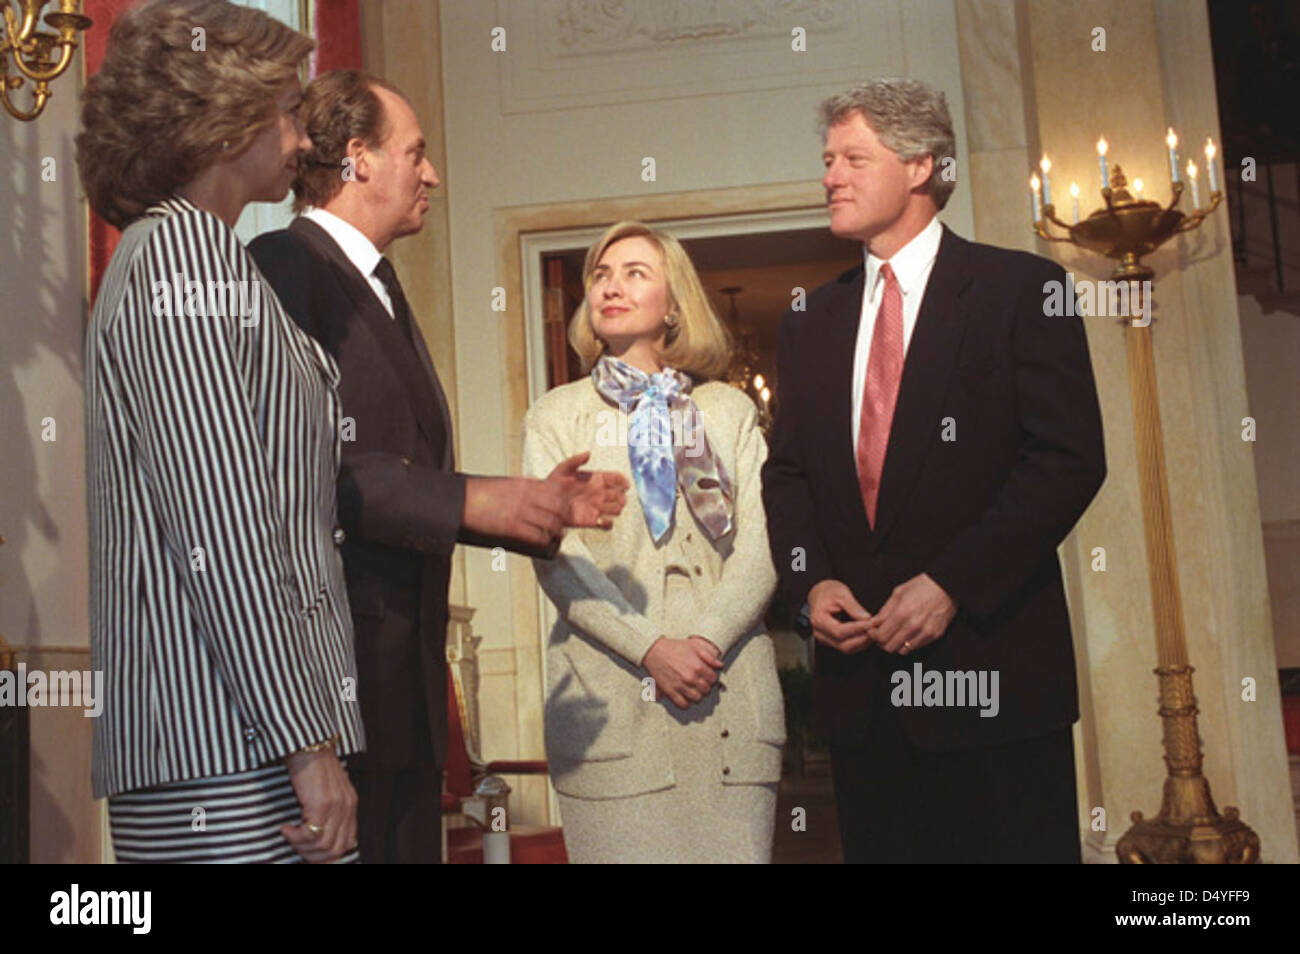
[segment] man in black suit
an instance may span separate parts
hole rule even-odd
[[[1105,477],[1102,426],[1084,330],[1078,319],[1045,315],[1045,283],[1066,281],[1062,268],[1034,255],[964,241],[934,218],[953,190],[954,135],[943,94],[917,81],[882,79],[823,102],[825,187],[833,234],[863,242],[864,264],[812,292],[805,310],[786,312],[780,332],[776,421],[763,481],[771,547],[786,599],[801,610],[801,628],[816,638],[815,706],[818,725],[829,741],[845,859],[851,862],[1078,861],[1080,857],[1071,726],[1078,716],[1072,639],[1056,549],[1091,501]]]
[[[293,320],[322,343],[339,365],[343,416],[337,542],[341,547],[354,626],[360,703],[368,750],[349,765],[358,797],[359,839],[363,863],[440,861],[441,768],[445,761],[447,718],[445,643],[452,550],[457,542],[504,547],[533,556],[553,556],[564,526],[605,526],[622,508],[627,481],[619,475],[578,471],[586,454],[565,460],[546,480],[470,477],[455,472],[451,423],[446,397],[394,270],[382,253],[394,239],[419,231],[429,207],[426,191],[439,185],[414,111],[391,85],[356,71],[336,71],[317,78],[305,91],[301,119],[313,143],[295,183],[295,211],[308,210],[287,229],[256,238],[249,249]]]

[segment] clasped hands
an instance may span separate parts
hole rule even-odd
[[[711,692],[718,680],[718,673],[724,666],[719,649],[710,640],[698,635],[692,635],[687,638],[659,637],[643,658],[642,666],[654,680],[656,701],[666,695],[680,710],[701,701]]]
[[[837,580],[822,580],[814,586],[808,596],[810,621],[815,639],[842,653],[853,654],[875,645],[889,654],[906,655],[933,642],[942,636],[956,614],[956,604],[932,578],[922,573],[895,587],[889,598],[876,614],[871,614],[856,600],[848,586]],[[847,616],[847,622],[836,618],[838,613]]]

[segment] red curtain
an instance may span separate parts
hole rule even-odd
[[[313,61],[313,75],[337,68],[361,68],[360,18],[358,0],[313,0],[313,22],[317,47]],[[103,61],[112,24],[118,16],[137,0],[85,0],[84,10],[95,23],[84,36],[86,73],[87,78],[95,74]],[[92,301],[97,294],[100,282],[120,236],[118,231],[91,211],[88,241]]]
[[[337,69],[362,69],[359,5],[357,0],[315,0],[313,19],[317,44],[314,75]]]

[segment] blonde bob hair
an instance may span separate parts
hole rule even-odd
[[[96,213],[116,227],[123,228],[153,204],[170,195],[220,159],[238,157],[274,119],[276,98],[281,89],[298,75],[299,65],[315,46],[314,41],[260,11],[221,0],[148,0],[124,13],[113,25],[102,69],[88,81],[82,98],[82,129],[76,139],[76,162],[89,203]]]
[[[659,357],[662,364],[683,372],[700,382],[718,378],[726,372],[731,360],[731,339],[710,303],[691,260],[676,238],[639,222],[623,221],[610,226],[587,252],[583,270],[584,291],[590,291],[593,272],[611,246],[626,238],[643,237],[659,251],[663,261],[671,312],[677,315],[677,323],[668,328]],[[584,294],[584,299],[575,312],[569,327],[569,342],[579,357],[584,372],[590,371],[605,351],[607,345],[595,334],[588,299]]]

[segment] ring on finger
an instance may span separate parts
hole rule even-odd
[[[323,831],[323,826],[309,822],[305,822],[304,827],[314,835],[319,836]]]

